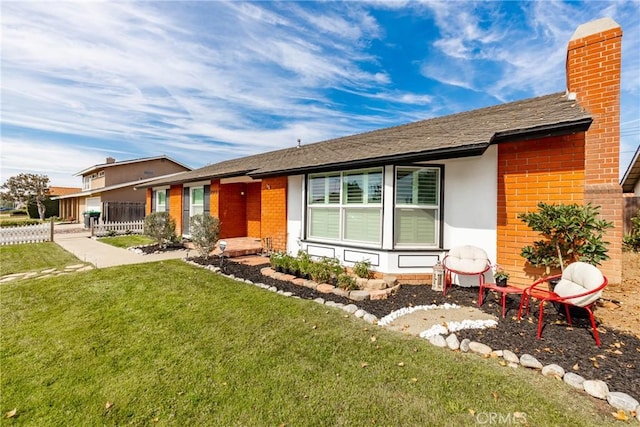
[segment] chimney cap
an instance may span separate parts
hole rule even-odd
[[[584,38],[593,34],[604,32],[614,28],[618,28],[621,26],[611,18],[606,17],[599,19],[582,24],[578,26],[570,40],[572,41],[579,39]]]
[[[107,157],[106,160],[106,164],[116,163],[115,162],[115,158],[111,157]]]

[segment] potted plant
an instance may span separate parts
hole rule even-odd
[[[563,271],[565,265],[578,261],[582,261],[597,265],[608,258],[607,249],[608,242],[603,241],[603,235],[606,229],[614,227],[612,223],[598,218],[600,206],[572,204],[568,205],[558,204],[548,204],[541,202],[537,206],[539,211],[518,214],[518,218],[533,230],[539,232],[543,239],[535,242],[522,248],[521,256],[525,258],[529,264],[535,267],[544,267],[547,277],[551,273],[551,269],[559,269]]]
[[[505,287],[510,276],[510,274],[501,266],[496,264],[494,268],[494,278],[497,286]]]

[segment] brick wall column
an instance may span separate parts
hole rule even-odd
[[[153,190],[152,188],[148,188],[146,189],[145,210],[145,216],[151,214],[152,208],[152,196]]]
[[[586,134],[585,159],[585,201],[601,207],[601,217],[614,223],[614,228],[607,231],[604,239],[610,243],[608,255],[612,258],[599,266],[611,283],[621,283],[623,208],[622,190],[619,184],[620,120],[620,88],[622,31],[619,25],[608,17],[579,26],[568,45],[567,60],[567,88],[570,93],[575,93],[577,101],[593,116],[593,122]]]
[[[176,234],[181,237],[183,228],[182,220],[182,212],[183,187],[180,183],[179,185],[173,185],[170,187],[169,206],[169,213],[171,218],[173,218],[176,224]]]
[[[287,246],[287,177],[276,177],[262,179],[261,192],[261,239],[271,238],[272,250],[285,251]]]

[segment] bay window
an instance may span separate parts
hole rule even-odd
[[[370,170],[360,170],[337,173],[313,174],[308,177],[308,237],[315,238],[370,244],[381,244],[382,212],[382,168],[377,168]]]

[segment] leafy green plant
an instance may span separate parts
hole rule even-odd
[[[282,256],[285,255],[281,252],[272,252],[270,256],[270,264],[271,268],[277,271],[281,270],[283,265],[282,260]]]
[[[175,237],[175,221],[170,217],[169,212],[155,212],[145,217],[144,224],[144,234],[154,239],[159,247],[163,247],[166,242],[172,241]]]
[[[636,214],[631,220],[631,232],[625,235],[623,239],[623,248],[625,251],[640,252],[640,208]]]
[[[537,212],[522,213],[518,214],[518,218],[535,231],[539,232],[544,240],[535,241],[533,245],[525,246],[520,253],[532,266],[545,267],[548,275],[551,268],[557,268],[564,269],[564,265],[577,261],[582,261],[597,265],[610,257],[606,254],[608,242],[603,241],[603,235],[606,230],[613,227],[613,223],[598,218],[600,207],[589,204],[585,205],[571,204],[547,204],[540,201]]]
[[[210,254],[214,249],[218,240],[220,228],[220,223],[219,219],[207,214],[198,214],[191,217],[189,223],[189,228],[192,242],[199,254],[206,259],[208,259]]]
[[[341,273],[337,278],[337,284],[339,288],[346,290],[352,290],[357,289],[356,279],[346,273]]]
[[[354,265],[352,269],[354,274],[360,278],[362,278],[369,279],[371,275],[371,262],[368,260],[363,260],[354,264]]]
[[[300,250],[297,255],[298,270],[300,275],[303,277],[309,277],[310,271],[313,261],[311,257],[307,252]]]
[[[336,278],[345,271],[336,258],[323,257],[320,261],[314,262],[311,267],[310,273],[312,280],[318,283],[326,283],[331,281]]]
[[[510,275],[503,267],[497,264],[494,267],[494,279],[498,282],[505,281],[505,282],[509,279]]]

